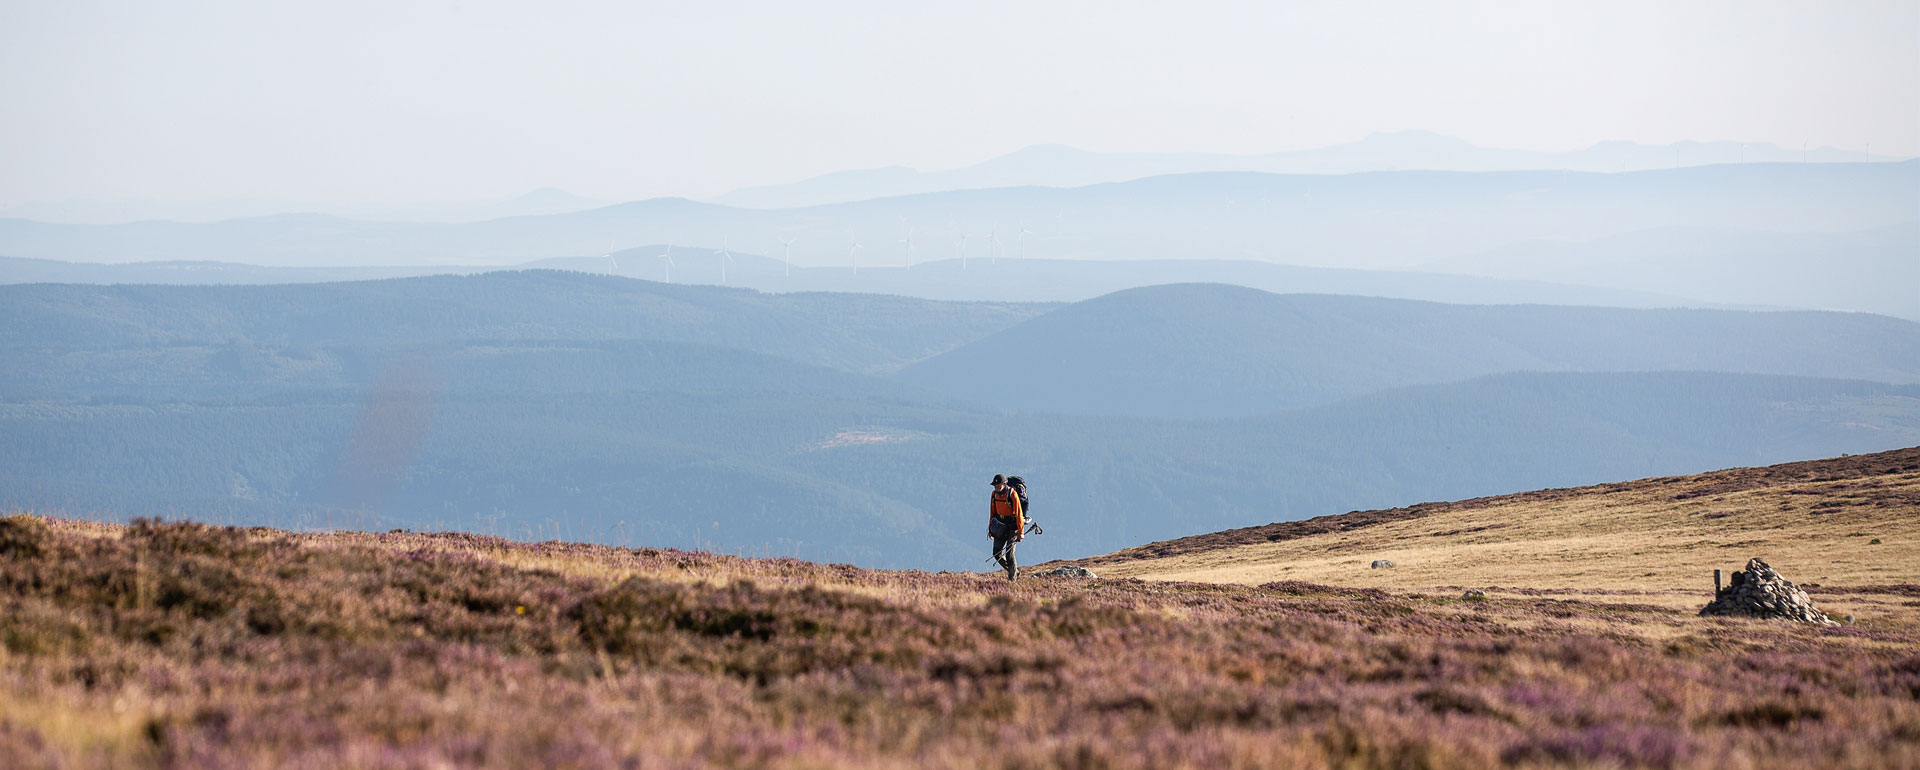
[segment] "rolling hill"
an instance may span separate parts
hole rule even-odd
[[[1753,351],[1742,335],[1766,336],[1788,362],[1882,382],[1719,372],[1507,372],[1401,388],[1381,377],[1369,392],[1308,407],[1214,421],[1022,411],[966,399],[898,368],[1077,307],[947,303],[858,295],[771,295],[550,271],[334,284],[260,287],[18,286],[0,288],[0,454],[0,506],[122,517],[185,511],[236,523],[305,527],[462,529],[525,538],[568,537],[608,543],[646,543],[894,566],[960,569],[981,559],[977,501],[993,472],[1020,472],[1032,479],[1049,555],[1084,556],[1143,542],[1338,510],[1881,449],[1920,442],[1920,390],[1874,357],[1876,328],[1822,323],[1895,320],[1832,314],[1647,314],[1643,334],[1727,325],[1712,344]],[[1521,308],[1494,355],[1481,362],[1566,360],[1597,368],[1629,365],[1646,351],[1554,342],[1558,308]],[[1357,341],[1313,364],[1333,373],[1393,360],[1411,323]],[[1363,329],[1334,297],[1289,298],[1241,291],[1243,301],[1283,303],[1307,326]],[[1364,317],[1455,318],[1432,328],[1464,339],[1477,309],[1376,301]],[[1175,287],[1143,296],[1179,300],[1223,287]],[[1192,328],[1170,326],[1166,344],[1203,344]],[[1568,358],[1519,357],[1535,342]],[[1119,382],[1124,372],[1075,374]]]
[[[791,267],[778,260],[739,252],[723,277],[714,254],[678,250],[671,283],[748,288],[771,293],[850,292],[957,301],[1014,302],[1076,302],[1124,289],[1183,282],[1227,283],[1278,292],[1346,294],[1474,304],[1538,304],[1643,307],[1706,306],[1702,302],[1681,297],[1535,281],[1519,281],[1440,273],[1309,268],[1243,260],[1149,260],[935,259],[908,267],[870,264],[859,274],[847,267]],[[23,283],[238,285],[340,282],[500,272],[503,268],[468,265],[381,267],[274,267],[222,262],[146,262],[107,264],[0,257],[0,285]],[[619,250],[612,265],[604,257],[567,257],[538,260],[513,268],[556,270],[664,281],[668,276],[660,245]]]
[[[1851,309],[1920,320],[1920,259],[1920,222],[1858,232],[1810,234],[1723,231],[1697,228],[1670,228],[1612,236],[1589,242],[1532,241],[1512,244],[1489,251],[1421,265],[1421,269],[1455,274],[1505,277],[1632,291],[1657,290],[1678,293],[1714,304],[1795,305],[1819,309]]]
[[[466,276],[437,276],[380,281],[272,286],[0,286],[0,345],[33,349],[97,348],[144,344],[216,346],[230,342],[310,349],[342,344],[403,347],[453,339],[602,340],[634,339],[718,345],[856,371],[887,370],[936,353],[1046,311],[1047,307],[1009,303],[943,303],[889,296],[804,294],[772,295],[710,287],[690,287],[557,271],[527,271]]]
[[[1251,415],[1323,403],[1387,388],[1461,380],[1491,373],[1518,371],[1716,371],[1852,378],[1901,383],[1920,382],[1920,323],[1867,315],[1503,306],[1460,306],[1355,297],[1281,295],[1221,285],[1168,285],[1120,292],[1055,310],[903,369],[901,378],[949,394],[1014,410],[1164,417],[1226,417]]]

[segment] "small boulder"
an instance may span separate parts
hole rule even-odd
[[[1370,568],[1373,569],[1392,568],[1397,566],[1396,563],[1390,560],[1380,559],[1382,560],[1375,560],[1371,563]]]
[[[1463,601],[1484,602],[1488,599],[1484,591],[1476,589],[1468,589],[1463,594],[1461,598]]]
[[[1069,578],[1076,579],[1091,579],[1098,576],[1090,570],[1076,565],[1064,565],[1038,574],[1043,577]]]

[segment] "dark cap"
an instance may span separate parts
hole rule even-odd
[[[996,474],[990,483],[997,485],[1006,483],[1006,479],[1004,475]]]

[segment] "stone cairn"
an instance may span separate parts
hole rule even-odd
[[[1792,582],[1787,580],[1761,559],[1755,557],[1747,563],[1745,571],[1733,571],[1730,584],[1724,588],[1720,587],[1719,570],[1715,571],[1716,598],[1699,612],[1700,616],[1740,616],[1767,619],[1781,619],[1826,625],[1834,624],[1823,612],[1814,607],[1810,596]]]

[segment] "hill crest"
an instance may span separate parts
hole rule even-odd
[[[1901,567],[1920,555],[1920,446],[1877,453],[1414,505],[1236,529],[1153,543],[1071,563],[1093,567],[1104,576],[1250,584],[1292,579],[1364,587],[1504,586],[1511,591],[1588,589],[1643,596],[1650,603],[1680,604],[1717,568],[1732,569],[1751,556],[1761,556],[1813,588],[1834,584],[1858,586],[1912,583],[1912,572]],[[1374,560],[1395,562],[1391,569],[1371,569]]]

